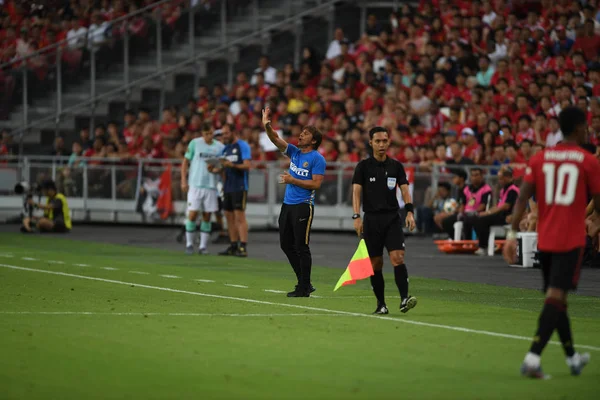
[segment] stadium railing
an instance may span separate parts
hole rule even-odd
[[[258,0],[237,1],[218,0],[212,5],[215,11],[214,18],[218,18],[219,30],[219,43],[210,44],[211,48],[199,47],[203,42],[194,34],[200,27],[195,17],[205,10],[198,0],[185,0],[181,18],[187,18],[186,58],[175,58],[173,63],[167,64],[164,58],[165,51],[162,47],[163,36],[160,6],[172,0],[161,0],[110,22],[113,27],[154,10],[151,30],[155,30],[155,44],[154,53],[156,64],[142,76],[133,77],[131,73],[133,67],[130,62],[131,42],[132,35],[125,29],[122,41],[122,73],[118,83],[109,87],[102,87],[97,84],[98,74],[96,63],[97,51],[95,47],[89,48],[90,58],[88,75],[90,79],[89,93],[83,98],[74,103],[66,104],[65,100],[67,77],[63,76],[64,62],[58,55],[55,64],[56,86],[52,106],[54,110],[51,114],[40,118],[31,114],[31,99],[28,94],[28,81],[29,69],[25,67],[26,61],[51,52],[60,53],[70,40],[66,39],[8,63],[0,64],[0,69],[8,69],[20,76],[22,88],[21,112],[22,124],[16,129],[11,130],[12,135],[21,139],[31,131],[55,123],[55,132],[59,134],[61,121],[65,118],[82,114],[90,117],[90,132],[94,129],[95,111],[99,106],[115,99],[124,100],[127,108],[130,103],[132,91],[143,86],[159,84],[160,90],[158,110],[159,114],[165,106],[167,86],[167,77],[179,72],[193,70],[194,78],[194,88],[198,86],[204,63],[212,57],[224,55],[228,63],[228,84],[232,83],[234,78],[232,65],[237,61],[235,52],[244,45],[269,42],[265,39],[275,31],[285,30],[301,26],[301,22],[308,17],[331,15],[330,23],[327,29],[333,35],[335,5],[344,0],[317,0],[316,5],[296,13],[294,0],[284,0],[279,4],[287,11],[281,20],[265,23],[261,17]],[[251,25],[250,32],[241,37],[234,35],[228,21],[229,16],[234,16],[247,4],[247,18]],[[299,39],[294,42],[294,62],[299,65],[303,45]]]
[[[74,220],[82,221],[126,223],[143,222],[157,224],[178,224],[183,220],[185,209],[185,197],[180,188],[180,160],[133,159],[129,161],[106,158],[77,158],[77,163],[69,162],[69,157],[26,156],[22,157],[0,157],[0,219],[16,214],[22,208],[22,198],[14,194],[14,187],[17,182],[40,182],[46,179],[53,179],[64,194],[69,197]],[[352,230],[351,182],[355,163],[328,163],[323,185],[316,195],[315,216],[313,226],[317,229]],[[250,173],[247,212],[247,217],[251,227],[276,227],[278,214],[284,192],[284,186],[278,183],[278,176],[285,170],[280,162],[255,162]],[[438,167],[427,169],[415,164],[405,164],[415,205],[424,204],[428,191],[435,190],[439,182],[451,181],[452,175]],[[158,196],[161,179],[163,187],[170,188],[174,207],[174,213],[164,221],[153,213],[155,206],[147,194]],[[482,167],[488,170],[487,181],[496,189],[498,179],[493,174],[497,167]],[[452,197],[457,198],[456,188]],[[164,174],[170,169],[170,174]]]

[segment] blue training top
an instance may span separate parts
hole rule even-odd
[[[324,158],[319,152],[314,150],[304,154],[299,148],[289,143],[284,154],[291,158],[289,173],[291,176],[300,180],[311,180],[313,175],[325,175],[326,162]],[[305,189],[289,183],[286,187],[283,203],[285,204],[292,205],[305,203],[314,204],[315,190]]]
[[[225,180],[223,189],[225,193],[229,193],[243,191],[248,191],[248,170],[243,170],[235,168],[225,168]],[[251,160],[251,152],[250,147],[246,141],[239,139],[234,143],[226,145],[223,151],[223,155],[234,164],[242,164],[244,160]]]

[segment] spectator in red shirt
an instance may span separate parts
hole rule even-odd
[[[516,136],[516,143],[520,145],[524,140],[528,140],[534,143],[535,139],[535,132],[531,126],[532,120],[530,116],[522,113],[518,121],[518,128]]]
[[[160,127],[160,131],[164,137],[173,139],[177,139],[179,135],[178,126],[175,116],[173,112],[170,108],[164,108],[162,115],[162,121]]]
[[[465,146],[464,149],[463,154],[465,158],[473,160],[474,163],[479,164],[481,157],[481,147],[478,142],[474,131],[470,128],[464,128],[461,133],[461,138]]]
[[[573,50],[581,50],[583,53],[587,62],[591,63],[597,59],[600,52],[600,35],[595,34],[595,30],[594,21],[590,19],[585,21],[584,28],[583,36],[579,36],[577,37],[573,46]]]

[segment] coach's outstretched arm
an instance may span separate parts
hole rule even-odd
[[[411,205],[411,209],[407,209],[406,216],[406,227],[412,232],[416,227],[416,225],[414,217],[414,213],[412,209],[412,198],[409,189],[409,185],[405,184],[399,186],[400,188],[403,200],[405,205]]]
[[[359,238],[363,232],[363,223],[360,217],[361,206],[362,192],[362,185],[354,183],[352,187],[352,197],[353,213],[358,217],[354,219],[354,228]]]
[[[278,136],[278,134],[272,129],[271,124],[271,111],[269,107],[262,110],[262,121],[265,128],[266,133],[273,144],[276,145],[280,152],[285,152],[288,146],[287,142]]]

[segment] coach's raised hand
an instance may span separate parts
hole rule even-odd
[[[270,116],[271,118],[271,111],[269,107],[266,107],[266,108],[262,110],[262,122],[265,127],[266,129],[267,127],[267,125],[271,123]]]
[[[287,148],[288,144],[287,142],[278,136],[277,132],[274,131],[271,125],[271,111],[269,107],[262,110],[262,121],[266,132],[270,140],[281,152],[285,152]]]

